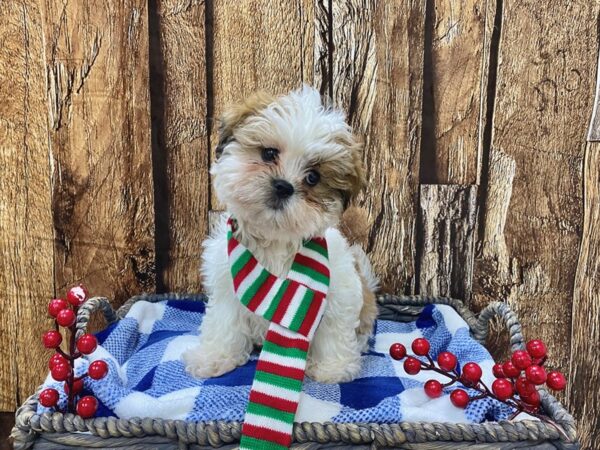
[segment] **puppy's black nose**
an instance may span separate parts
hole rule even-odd
[[[279,199],[285,199],[293,195],[294,191],[294,187],[288,182],[284,180],[280,179],[272,179],[272,185],[274,189],[276,197]]]

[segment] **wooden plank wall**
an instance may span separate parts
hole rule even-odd
[[[11,411],[41,380],[45,364],[38,336],[49,323],[44,316],[46,302],[74,282],[84,282],[93,293],[112,297],[116,307],[133,293],[159,291],[199,291],[200,245],[208,230],[210,214],[221,209],[210,189],[209,171],[217,130],[215,119],[228,104],[258,88],[281,94],[303,83],[312,84],[346,110],[350,121],[364,140],[369,186],[356,203],[368,211],[372,229],[363,243],[382,279],[383,289],[400,293],[434,293],[461,297],[477,310],[494,300],[506,300],[522,317],[527,337],[542,337],[550,343],[553,364],[571,375],[572,384],[564,399],[578,416],[584,447],[591,448],[599,426],[598,359],[588,345],[598,340],[598,159],[598,145],[585,142],[597,65],[599,1],[550,2],[506,0],[299,0],[291,2],[212,0],[147,0],[68,2],[56,0],[14,0],[0,4],[2,46],[0,50],[0,93],[4,101],[0,103],[0,189],[0,410]]]
[[[40,381],[45,365],[39,356],[42,352],[38,335],[46,323],[42,309],[46,299],[54,293],[53,263],[54,259],[50,172],[47,142],[47,105],[45,95],[45,74],[42,24],[43,16],[39,6],[20,2],[13,5],[2,3],[0,9],[2,18],[0,56],[0,97],[5,100],[0,103],[0,190],[2,197],[0,210],[0,410],[14,410],[18,400]],[[38,357],[32,357],[31,347]]]

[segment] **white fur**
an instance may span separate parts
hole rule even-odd
[[[310,348],[307,364],[307,374],[320,382],[339,382],[352,380],[360,371],[360,352],[365,348],[368,337],[357,333],[363,301],[363,289],[356,265],[370,288],[375,289],[377,282],[366,255],[358,246],[350,247],[339,231],[335,228],[343,208],[341,196],[318,206],[306,200],[302,194],[302,182],[307,170],[323,161],[334,160],[341,170],[353,163],[348,149],[341,144],[352,133],[341,112],[322,107],[318,91],[305,87],[279,99],[260,113],[249,118],[234,131],[233,140],[224,148],[223,155],[213,166],[214,188],[220,200],[235,217],[238,223],[237,237],[271,273],[279,277],[286,277],[303,238],[321,235],[326,237],[329,251],[330,283],[324,315]],[[226,220],[224,215],[204,243],[202,272],[209,299],[207,311],[200,328],[200,344],[183,354],[188,374],[202,378],[219,376],[246,362],[254,347],[262,345],[269,324],[266,320],[252,313],[240,303],[234,292],[227,254]],[[293,184],[297,191],[282,209],[268,208],[268,199],[272,192],[271,179],[282,178]],[[265,147],[280,148],[281,157],[277,164],[268,165],[261,161],[259,149]]]
[[[202,270],[206,289],[209,296],[208,308],[200,329],[200,346],[188,350],[184,355],[187,371],[194,376],[203,378],[218,376],[228,372],[247,361],[254,347],[262,344],[268,325],[266,320],[252,313],[241,304],[234,293],[227,254],[226,215],[222,216],[210,239],[205,240]],[[356,331],[362,306],[362,286],[354,264],[355,248],[351,249],[338,230],[330,228],[324,233],[328,243],[331,277],[325,313],[311,345],[307,365],[307,374],[320,382],[339,382],[352,380],[360,370],[360,354],[362,349]],[[251,243],[246,244],[262,264],[277,276],[285,276],[290,269],[297,247],[274,241],[273,245],[266,247]],[[371,284],[377,282],[369,279]]]

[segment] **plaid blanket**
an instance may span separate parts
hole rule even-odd
[[[94,394],[100,401],[99,416],[148,417],[194,421],[221,420],[242,421],[257,361],[257,354],[245,365],[219,378],[199,380],[186,375],[180,354],[196,343],[198,326],[204,316],[204,302],[185,300],[172,300],[158,303],[140,301],[133,305],[126,317],[97,335],[100,345],[94,353],[77,361],[76,375],[83,373],[90,361],[102,359],[108,362],[110,369],[108,376],[100,381],[85,379],[85,390]],[[447,395],[456,387],[445,388],[445,395],[436,399],[427,398],[422,386],[429,378],[446,382],[447,378],[430,371],[423,371],[414,377],[405,373],[401,362],[395,361],[388,354],[390,344],[400,342],[409,348],[413,338],[422,337],[429,339],[433,356],[446,349],[458,356],[459,368],[468,361],[478,362],[484,371],[483,380],[490,386],[493,380],[492,369],[493,361],[487,350],[470,337],[467,324],[451,307],[443,305],[425,307],[415,322],[403,323],[381,320],[376,322],[374,334],[370,341],[369,351],[362,356],[362,371],[353,382],[338,384],[321,384],[306,377],[296,418],[296,422],[369,422],[388,423],[406,421],[476,422],[505,419],[510,413],[509,409],[497,401],[485,399],[472,402],[465,410],[453,407]],[[61,385],[48,376],[45,385],[59,389],[63,406],[65,399]],[[39,406],[38,413],[46,412],[47,408]]]

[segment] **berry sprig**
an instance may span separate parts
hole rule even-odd
[[[67,408],[65,412],[76,413],[84,418],[94,417],[98,407],[98,402],[96,398],[90,395],[81,397],[84,386],[83,380],[87,377],[97,380],[105,377],[108,372],[108,365],[102,360],[93,361],[89,366],[87,373],[79,377],[75,377],[75,360],[83,355],[91,354],[96,350],[98,343],[96,337],[90,334],[85,334],[76,339],[76,320],[78,309],[88,300],[88,293],[84,286],[80,285],[71,288],[67,293],[66,299],[52,299],[48,306],[48,313],[54,320],[54,330],[50,330],[42,335],[43,346],[56,352],[49,359],[48,366],[53,379],[60,382],[64,382],[63,389],[67,397]],[[57,407],[59,399],[59,392],[53,388],[46,388],[39,395],[39,403],[46,407]],[[65,330],[69,330],[69,343],[67,353],[60,348],[63,341],[61,327]]]
[[[394,360],[404,360],[403,366],[406,373],[416,375],[422,370],[430,370],[448,377],[450,382],[443,384],[433,378],[424,384],[425,393],[432,398],[441,397],[444,388],[459,383],[465,387],[477,391],[478,395],[470,396],[465,389],[459,388],[453,390],[450,395],[450,400],[455,407],[464,408],[471,402],[485,398],[491,398],[511,407],[514,411],[510,419],[514,419],[519,413],[526,412],[548,422],[552,421],[540,413],[540,396],[536,387],[544,385],[551,389],[559,391],[565,389],[566,383],[564,375],[557,371],[547,373],[543,366],[547,358],[546,346],[540,339],[527,342],[526,350],[518,350],[512,353],[511,360],[493,365],[493,373],[496,378],[490,389],[482,380],[482,369],[476,362],[469,362],[463,365],[460,376],[457,370],[458,359],[452,352],[440,352],[437,358],[437,366],[429,353],[431,345],[427,339],[417,338],[412,343],[411,347],[414,355],[424,357],[428,360],[426,361],[407,355],[407,348],[399,342],[391,345],[389,352]]]

